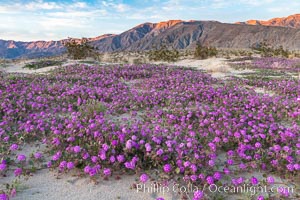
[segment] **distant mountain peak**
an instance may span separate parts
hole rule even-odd
[[[163,21],[158,23],[157,22],[155,27],[156,29],[169,28],[185,21],[179,20],[170,20],[168,21]]]
[[[273,18],[271,19],[266,21],[262,20],[249,20],[245,22],[238,22],[235,24],[241,24],[256,25],[273,26],[278,26],[294,28],[300,28],[300,14],[296,14],[285,17],[275,18]]]
[[[9,41],[8,45],[7,43],[7,48],[9,49],[13,49],[18,47],[16,46],[14,41]]]
[[[100,40],[105,38],[114,36],[117,34],[104,34],[93,38],[89,38],[90,41]]]

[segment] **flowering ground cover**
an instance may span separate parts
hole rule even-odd
[[[240,73],[241,77],[232,77],[234,83],[238,83],[244,85],[248,85],[263,88],[267,90],[276,92],[278,95],[292,97],[296,99],[300,96],[300,86],[299,82],[300,72],[300,59],[295,59],[279,58],[271,57],[269,58],[257,58],[250,62],[239,62],[231,63],[234,68],[239,70],[246,69],[251,69],[256,71],[245,73]]]
[[[277,177],[284,177],[282,184],[299,187],[300,153],[300,95],[299,81],[283,82],[277,83],[256,81],[252,84],[262,85],[278,92],[276,96],[262,95],[244,87],[248,80],[233,79],[228,81],[216,79],[203,72],[187,68],[157,65],[89,66],[81,64],[59,68],[46,75],[5,74],[0,72],[0,175],[4,176],[13,172],[17,177],[32,173],[38,168],[33,164],[44,157],[50,157],[46,167],[63,172],[79,169],[82,173],[93,178],[103,177],[107,179],[117,171],[138,174],[141,183],[146,182],[153,178],[152,169],[159,173],[156,178],[163,180],[176,180],[181,177],[186,184],[192,183],[200,188],[211,185],[236,186],[246,183],[252,186],[277,184]],[[18,148],[25,143],[36,142],[37,140],[49,147],[45,155],[41,152],[34,152],[30,158],[18,153]],[[283,188],[276,193],[258,194],[250,198],[261,199],[299,198],[297,192],[292,193]],[[215,198],[208,190],[193,191],[194,200]],[[15,188],[11,187],[1,193],[3,197],[15,192]],[[264,177],[245,176],[260,171]]]
[[[265,58],[255,59],[253,62],[254,67],[259,68],[270,69],[283,70],[293,72],[300,72],[300,59],[292,59],[282,58],[272,57],[269,57]]]
[[[279,58],[275,57],[264,57],[260,58],[254,58],[249,62],[242,60],[236,60],[238,61],[233,60],[232,66],[236,69],[264,69],[281,70],[287,72],[300,72],[300,59]]]
[[[289,78],[271,79],[267,77],[255,76],[246,76],[248,77],[238,78],[234,77],[233,79],[236,84],[237,82],[241,84],[247,85],[264,88],[270,91],[274,91],[278,95],[284,95],[289,98],[293,98],[296,102],[299,96],[300,86],[300,80]]]

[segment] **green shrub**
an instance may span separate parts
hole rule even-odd
[[[166,45],[162,45],[160,48],[156,48],[156,49],[149,52],[148,56],[149,60],[155,61],[159,61],[174,62],[178,60],[179,58],[179,51],[173,48],[172,50],[168,49]]]
[[[257,53],[263,56],[264,57],[268,57],[279,56],[288,58],[290,54],[291,54],[289,50],[285,50],[282,46],[280,46],[277,48],[273,47],[269,44],[266,42],[264,41],[257,44],[253,45],[252,44],[252,49]]]
[[[0,68],[7,68],[9,66],[6,64],[0,64]]]
[[[58,66],[62,65],[62,64],[64,61],[47,60],[46,60],[42,60],[40,61],[28,63],[22,68],[35,69],[35,70],[38,69],[50,66]]]
[[[28,63],[30,64],[26,64],[23,68],[33,69],[37,69],[38,68],[36,64],[32,64]]]
[[[97,61],[89,60],[81,60],[83,61],[79,61],[79,63],[90,64],[98,64],[98,62]]]
[[[133,60],[133,64],[142,64],[146,62],[141,58],[136,58],[134,59]]]
[[[210,57],[216,56],[218,53],[218,52],[216,48],[217,47],[213,47],[203,46],[201,44],[197,44],[194,54],[194,58],[199,59],[206,59]]]
[[[69,39],[69,40],[64,42],[63,44],[66,48],[67,50],[68,56],[75,60],[84,59],[88,57],[95,57],[98,55],[95,48],[92,46],[91,45],[87,38],[83,38],[79,41],[74,39]]]

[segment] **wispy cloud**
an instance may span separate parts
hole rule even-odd
[[[16,13],[30,11],[50,10],[58,9],[62,9],[63,7],[63,5],[55,2],[45,2],[42,0],[36,0],[38,1],[33,1],[26,3],[23,4],[19,2],[15,3],[11,2],[5,3],[2,4],[4,5],[0,5],[0,13]]]
[[[46,10],[61,9],[62,7],[62,6],[55,2],[44,2],[43,0],[39,0],[37,1],[31,2],[27,4],[26,4],[23,6],[25,10],[32,10],[30,11],[37,10]]]
[[[65,18],[75,18],[73,17],[80,18],[92,18],[97,17],[104,16],[108,15],[108,12],[106,10],[102,9],[101,10],[99,9],[100,10],[83,11],[71,10],[64,12],[54,12],[46,14],[48,16],[58,17]]]
[[[87,8],[88,6],[86,2],[76,2],[69,7],[73,8]]]
[[[227,6],[229,3],[230,5],[230,1],[222,0],[213,0],[211,6],[213,7],[211,8],[218,9],[223,8]]]
[[[111,1],[102,1],[102,5],[106,8],[111,9],[116,11],[114,12],[118,12],[123,13],[130,10],[131,8],[132,7],[127,4],[122,3],[118,3]]]
[[[270,4],[275,1],[277,0],[239,0],[241,3],[254,6],[259,6],[265,4]]]

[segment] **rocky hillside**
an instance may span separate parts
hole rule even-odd
[[[155,24],[147,23],[140,25],[121,34],[95,41],[94,44],[102,52],[125,51],[135,51],[148,50],[154,47],[158,47],[163,44],[178,49],[185,49],[194,48],[199,40],[202,44],[225,48],[249,48],[254,44],[262,41],[266,41],[275,46],[281,45],[285,48],[292,49],[300,49],[300,29],[296,29],[283,27],[255,26],[244,24],[228,24],[212,21],[192,21],[186,22],[180,21],[175,24],[162,28],[164,29],[157,28],[162,23]]]
[[[62,45],[62,41],[44,41],[26,42],[22,42],[10,40],[6,41],[7,40],[0,40],[0,58],[6,58],[10,59],[23,57],[30,58],[41,57],[57,55],[61,54],[64,50],[63,46]]]
[[[299,25],[299,21],[287,20],[293,28],[289,27],[275,26],[254,26],[247,23],[230,24],[213,21],[192,21],[170,20],[171,21],[156,23],[145,23],[137,26],[129,30],[117,35],[112,34],[108,34],[89,39],[94,46],[98,48],[100,52],[131,51],[138,51],[149,50],[162,45],[166,45],[178,49],[188,49],[195,48],[197,42],[207,45],[224,48],[250,48],[253,44],[265,41],[275,46],[283,45],[283,47],[291,50],[300,49],[300,29],[296,29]],[[23,57],[30,58],[57,55],[62,54],[65,50],[62,44],[64,40],[58,41],[51,41],[21,42],[0,40],[0,58],[18,58]],[[293,19],[300,15],[294,15],[286,18]]]
[[[245,22],[237,22],[237,24],[243,24],[256,25],[273,26],[291,27],[292,28],[300,28],[300,14],[294,14],[296,15],[291,15],[287,17],[278,18],[274,18],[266,21],[258,20],[249,20]]]

